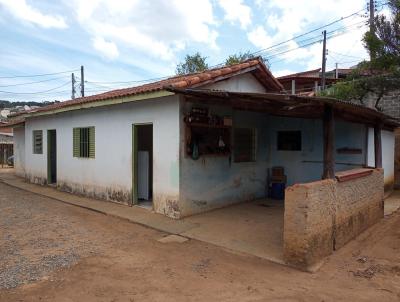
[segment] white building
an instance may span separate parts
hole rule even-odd
[[[331,109],[337,121],[332,129],[335,133],[335,147],[333,151],[333,168],[338,171],[375,164],[373,125],[377,123],[383,127],[382,136],[384,148],[383,163],[388,187],[392,182],[394,141],[392,130],[396,125],[386,116],[376,111],[342,102],[276,94],[282,90],[282,86],[259,60],[255,59],[229,67],[223,67],[201,73],[177,77],[133,88],[121,89],[43,107],[16,116],[14,121],[15,159],[16,172],[35,184],[55,184],[59,189],[96,198],[119,202],[131,205],[146,201],[158,212],[174,218],[179,218],[230,204],[264,197],[268,194],[270,182],[270,168],[278,166],[284,168],[286,185],[319,180],[329,166],[325,154],[322,116],[326,108]],[[377,128],[377,138],[382,133]]]

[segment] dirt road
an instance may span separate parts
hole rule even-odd
[[[16,189],[0,183],[0,301],[169,301],[400,301],[400,213],[393,214],[333,255],[316,274],[304,273],[254,257],[230,253],[220,248],[193,240],[182,243],[161,243],[157,241],[166,234],[87,210],[64,204],[54,200]]]

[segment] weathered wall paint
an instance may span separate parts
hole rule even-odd
[[[267,148],[268,138],[267,117],[265,114],[239,111],[234,111],[229,107],[212,106],[209,111],[213,114],[232,116],[235,127],[247,127],[256,129],[257,137],[257,153],[255,162],[247,162],[235,163],[233,156],[213,157],[215,156],[203,156],[196,160],[191,159],[185,152],[185,147],[181,148],[181,197],[182,215],[185,216],[220,207],[237,202],[259,198],[265,196],[266,190],[267,166]],[[186,103],[185,112],[190,110],[191,104]]]
[[[382,168],[384,169],[385,191],[392,191],[394,184],[394,160],[395,140],[395,136],[394,132],[382,130],[381,134],[382,146]],[[368,166],[375,167],[374,137],[374,129],[369,127],[368,132],[368,156],[367,158]]]
[[[233,127],[247,127],[256,129],[257,137],[257,150],[255,162],[241,163],[235,163],[233,157],[230,163],[229,156],[223,157],[204,156],[197,160],[192,160],[185,152],[185,147],[181,148],[181,206],[182,216],[190,215],[235,203],[265,197],[267,193],[267,172],[269,168],[276,166],[283,166],[287,177],[287,184],[303,183],[321,179],[322,171],[323,149],[322,122],[318,120],[270,116],[267,114],[232,110],[231,108],[219,106],[208,106],[210,113],[223,116],[227,115],[233,117]],[[362,154],[336,154],[336,170],[341,171],[364,166],[366,157],[366,129],[363,125],[341,121],[336,121],[335,126],[336,149],[344,147],[362,149]],[[286,130],[302,131],[302,151],[283,151],[277,150],[277,131]],[[199,104],[185,103],[182,110],[182,115],[190,111],[191,106],[202,106]],[[180,141],[185,145],[184,138]],[[185,136],[182,130],[181,136]]]
[[[313,119],[290,118],[278,117],[270,117],[269,122],[270,137],[269,148],[269,158],[270,166],[283,166],[287,175],[288,185],[313,181],[321,178],[323,169],[323,140],[322,121]],[[347,170],[365,165],[365,150],[366,130],[364,125],[346,122],[339,120],[335,120],[335,149],[346,147],[351,148],[357,148],[362,150],[362,154],[338,154],[335,150],[335,171]],[[283,151],[277,150],[277,131],[291,131],[302,130],[302,151]]]
[[[14,139],[13,138],[14,144],[14,165],[15,171],[17,176],[25,177],[25,131],[24,127],[17,127],[13,129]]]
[[[57,129],[57,166],[58,188],[92,197],[128,203],[131,199],[132,179],[132,124],[153,123],[154,171],[153,185],[154,201],[154,207],[157,212],[169,214],[169,210],[164,208],[169,200],[179,200],[179,175],[171,174],[171,163],[179,161],[179,100],[176,95],[162,98],[87,110],[81,110],[43,117],[27,119],[26,124],[25,150],[27,175],[30,180],[37,183],[45,183],[47,175],[47,129]],[[85,126],[94,126],[96,130],[96,159],[74,158],[72,152],[72,128]],[[43,154],[32,154],[32,130],[43,130]]]

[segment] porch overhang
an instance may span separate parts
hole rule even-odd
[[[207,104],[213,104],[228,105],[235,109],[262,112],[277,116],[318,119],[323,118],[326,106],[331,107],[334,113],[335,117],[348,121],[368,125],[372,127],[378,124],[382,125],[383,129],[392,131],[400,125],[399,123],[389,116],[374,109],[353,103],[325,97],[311,97],[285,94],[267,93],[232,92],[216,90],[194,89],[179,89],[166,86],[166,90],[185,96],[186,101],[199,102]]]

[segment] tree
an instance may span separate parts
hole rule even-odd
[[[250,51],[246,51],[248,52],[242,52],[228,56],[228,57],[225,62],[225,65],[228,66],[236,64],[246,60],[251,59],[255,57]]]
[[[209,67],[207,63],[206,62],[207,57],[204,57],[198,52],[193,55],[186,55],[184,61],[178,64],[176,68],[176,73],[179,75],[189,74],[190,73],[201,72],[208,69]]]
[[[380,109],[379,104],[382,98],[386,93],[394,91],[400,87],[400,0],[389,0],[388,5],[391,11],[391,15],[389,18],[383,15],[379,15],[375,17],[373,26],[374,32],[370,31],[366,32],[363,38],[364,45],[371,55],[371,60],[362,62],[357,67],[349,77],[343,82],[338,83],[321,94],[337,98],[348,100],[357,100],[364,104],[366,99],[372,100],[376,109]]]
[[[225,62],[225,65],[228,66],[240,63],[241,62],[251,59],[253,59],[257,58],[261,60],[268,66],[268,60],[264,57],[260,56],[256,56],[252,53],[249,51],[245,51],[247,52],[240,52],[236,54],[229,55]]]

